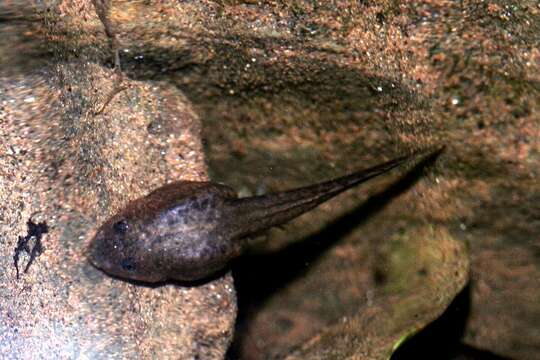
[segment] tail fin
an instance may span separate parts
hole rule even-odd
[[[237,230],[234,234],[236,238],[244,237],[286,222],[310,210],[333,197],[350,188],[387,172],[405,163],[422,158],[425,159],[437,156],[444,150],[444,146],[435,149],[431,148],[414,152],[408,155],[402,156],[379,165],[366,169],[332,180],[313,185],[287,191],[265,195],[245,198],[228,200],[228,205],[233,210],[229,212],[233,217],[229,220]]]

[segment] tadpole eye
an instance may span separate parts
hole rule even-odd
[[[113,229],[116,233],[121,234],[125,234],[128,229],[128,224],[126,220],[120,220],[113,224]]]
[[[122,269],[126,270],[127,271],[131,271],[135,270],[135,266],[134,261],[132,258],[127,258],[123,260],[122,259],[121,265]]]

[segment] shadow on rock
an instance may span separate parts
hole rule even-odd
[[[358,226],[380,211],[395,198],[409,189],[421,178],[426,167],[434,163],[440,153],[436,153],[416,165],[402,177],[385,190],[371,197],[362,205],[338,219],[317,234],[301,240],[273,253],[248,256],[243,257],[233,264],[233,273],[238,295],[239,309],[236,336],[230,351],[229,358],[235,359],[241,347],[242,337],[246,335],[244,329],[248,328],[249,321],[264,301],[288,283],[301,276],[310,269],[304,264],[313,262],[324,255],[328,250]]]
[[[469,283],[456,297],[441,316],[405,342],[393,353],[391,360],[422,359],[463,360],[509,360],[508,358],[500,356],[486,350],[477,349],[462,342],[462,339],[470,312],[471,300],[471,284]]]

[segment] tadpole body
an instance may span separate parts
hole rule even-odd
[[[215,274],[226,267],[232,259],[242,254],[250,237],[272,227],[285,223],[350,188],[389,171],[402,164],[421,157],[431,156],[442,149],[422,151],[394,159],[379,165],[332,180],[292,190],[260,196],[237,198],[235,191],[227,186],[209,182],[178,181],[163,186],[143,197],[128,203],[125,208],[107,220],[98,230],[90,245],[90,261],[105,272],[121,278],[146,282],[159,282],[169,280],[192,281],[202,280]]]

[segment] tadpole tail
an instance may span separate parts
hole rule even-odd
[[[231,208],[231,215],[230,224],[235,229],[234,238],[242,238],[262,231],[274,226],[282,224],[310,210],[333,197],[348,189],[385,173],[405,163],[422,158],[425,159],[436,156],[443,151],[444,147],[438,147],[421,150],[351,174],[335,179],[313,185],[287,191],[259,196],[228,200],[228,204]]]

